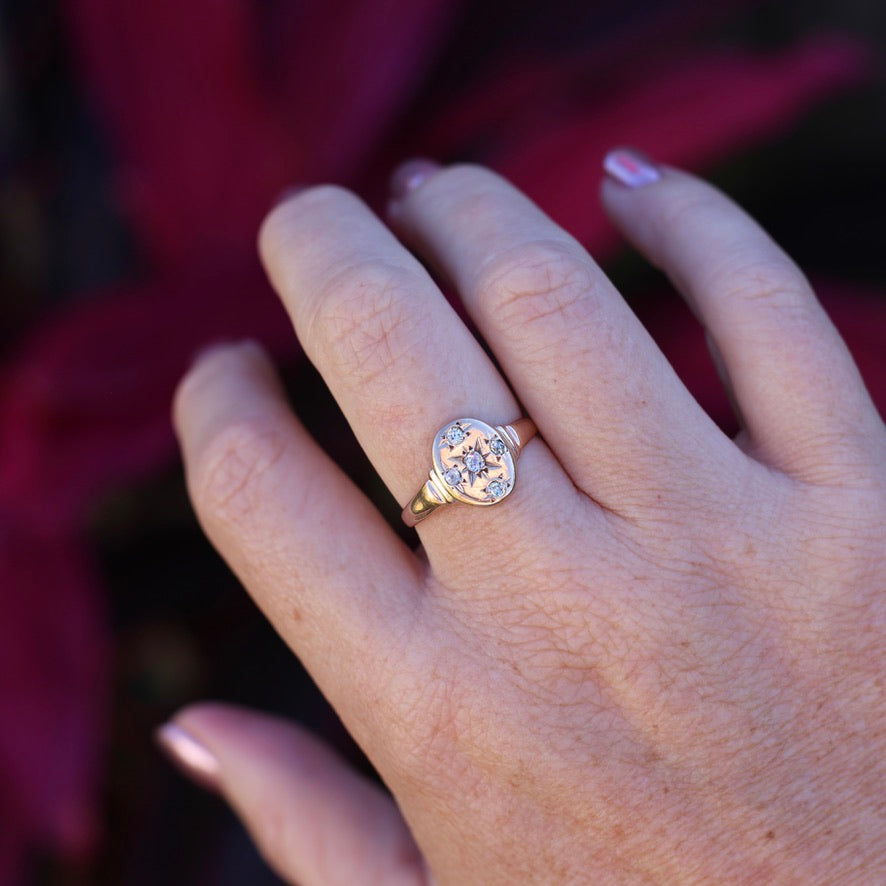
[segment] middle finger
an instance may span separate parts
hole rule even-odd
[[[619,513],[648,506],[652,489],[670,503],[688,487],[721,475],[722,459],[730,457],[732,445],[699,406],[617,290],[583,247],[514,187],[489,170],[469,165],[444,168],[391,205],[392,219],[400,233],[457,285],[465,303],[551,448],[579,487],[600,503]]]
[[[336,186],[318,186],[302,192],[276,208],[264,223],[259,246],[271,280],[283,300],[305,351],[320,371],[383,480],[401,504],[405,504],[429,476],[433,435],[445,422],[461,417],[475,417],[493,425],[510,423],[519,417],[517,402],[500,374],[417,260],[355,195]],[[496,521],[517,519],[524,507],[531,506],[535,526],[540,501],[577,501],[576,491],[542,441],[532,440],[520,457],[520,479],[515,494],[494,508]],[[488,508],[449,506],[421,525],[425,543],[457,526],[467,532],[487,517]],[[532,527],[524,520],[523,528],[528,534]],[[534,496],[532,486],[545,493]]]

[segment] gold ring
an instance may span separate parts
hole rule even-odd
[[[459,418],[444,425],[435,436],[432,453],[433,467],[426,482],[401,513],[406,525],[413,526],[423,520],[439,507],[455,502],[481,506],[491,506],[499,503],[512,493],[516,480],[516,463],[521,450],[537,431],[535,424],[529,419],[524,418],[503,426],[492,426],[474,418]]]

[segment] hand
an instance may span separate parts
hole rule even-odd
[[[327,749],[292,725],[225,706],[195,706],[164,731],[166,744],[229,799],[281,876],[303,884],[410,883],[869,883],[886,881],[886,563],[886,434],[848,353],[800,271],[755,223],[718,191],[689,175],[616,151],[601,196],[612,219],[642,253],[668,274],[705,326],[743,425],[737,440],[728,439],[701,410],[610,282],[581,246],[506,182],[482,167],[413,165],[400,172],[389,221],[402,240],[453,283],[501,367],[498,371],[414,257],[356,196],[334,186],[311,187],[272,211],[259,237],[263,260],[306,352],[323,375],[385,483],[403,506],[427,478],[433,434],[447,421],[464,415],[503,425],[528,414],[540,430],[521,454],[515,492],[495,508],[446,505],[418,526],[421,549],[411,552],[294,418],[268,361],[253,344],[220,348],[201,359],[180,386],[175,411],[192,497],[206,532],[324,692],[390,788],[393,800],[346,769]]]

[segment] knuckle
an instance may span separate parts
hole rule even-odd
[[[366,262],[343,269],[320,291],[308,329],[308,340],[324,351],[335,371],[347,377],[351,383],[366,384],[386,375],[394,366],[399,369],[417,353],[420,343],[419,318],[413,307],[414,293],[421,284],[414,273],[405,269],[374,262]]]
[[[506,252],[488,262],[481,272],[477,286],[478,299],[481,309],[497,323],[516,329],[532,326],[539,322],[572,323],[580,316],[584,319],[594,303],[593,292],[598,285],[589,262],[576,255],[574,250],[567,245],[551,241],[538,241]]]
[[[711,264],[702,288],[732,300],[766,303],[777,308],[803,310],[809,305],[811,289],[799,268],[760,231],[748,231],[742,242],[735,242],[723,251],[723,258]],[[722,232],[725,218],[731,217],[735,210],[725,196],[709,185],[698,183],[660,210],[655,220],[656,244],[652,251],[659,257],[666,256],[671,250],[673,232],[699,232],[709,227]]]
[[[228,426],[215,436],[201,455],[195,468],[192,483],[193,497],[198,510],[209,521],[237,525],[248,519],[260,503],[265,478],[279,462],[287,448],[283,431],[274,423],[258,420],[242,420]]]
[[[721,270],[722,276],[726,282],[724,296],[731,300],[751,305],[756,304],[777,310],[799,315],[805,314],[810,302],[810,290],[802,274],[785,259],[772,258],[768,260],[739,260]]]

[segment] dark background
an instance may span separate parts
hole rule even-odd
[[[818,33],[848,37],[861,47],[865,69],[835,89],[820,83],[783,116],[686,157],[755,213],[828,295],[827,305],[842,317],[872,366],[886,332],[879,324],[886,285],[884,217],[886,138],[886,6],[871,0],[723,3],[716,13],[698,15],[683,3],[571,3],[543,2],[452,4],[425,64],[403,68],[414,81],[384,121],[384,136],[347,144],[350,160],[339,167],[279,162],[279,186],[299,175],[342,179],[379,207],[390,166],[414,151],[449,160],[478,160],[508,171],[547,207],[545,183],[536,186],[515,157],[525,125],[490,86],[490,106],[510,115],[499,142],[487,126],[465,124],[457,142],[439,136],[434,120],[452,120],[452,104],[481,91],[516,59],[552,70],[528,92],[532,101],[570,114],[586,106],[595,113],[604,141],[611,89],[624,89],[622,64],[656,53],[661,71],[675,68],[694,52],[780,53]],[[96,624],[109,656],[93,668],[97,714],[84,726],[85,748],[71,757],[71,767],[92,753],[90,808],[80,807],[85,823],[41,829],[38,815],[10,792],[0,809],[17,841],[8,868],[11,883],[239,884],[275,882],[222,802],[187,783],[162,759],[151,742],[151,731],[184,703],[199,698],[225,699],[287,714],[323,734],[361,767],[366,765],[289,650],[284,647],[202,536],[187,500],[180,467],[168,442],[85,495],[71,534],[93,566]],[[152,244],[130,203],[120,197],[121,168],[130,162],[118,122],[102,101],[76,5],[43,0],[15,0],[2,6],[0,74],[0,352],[6,364],[3,393],[8,397],[38,357],[45,328],[62,339],[73,315],[127,299],[146,281],[192,278]],[[362,456],[319,378],[281,334],[271,341],[300,416],[396,523],[397,509]],[[706,373],[697,359],[699,333],[674,301],[662,301],[663,281],[594,228],[586,238],[649,325],[686,373]],[[72,425],[97,428],[89,446],[122,446],[91,404],[40,430],[47,462],[70,445]],[[254,9],[256,57],[275,57],[274,17],[288,4],[242,2]],[[45,612],[47,588],[10,580],[0,591],[9,601],[18,592],[40,613]],[[230,333],[253,322],[252,301],[233,302]],[[143,38],[154,43],[157,67],[165,65],[165,32],[161,27]],[[0,792],[7,782],[4,765],[21,775],[14,749],[0,759]],[[335,16],[330,16],[329,63],[347,67],[348,57],[335,58]],[[18,499],[0,500],[10,517],[0,526],[14,532]],[[643,149],[656,157],[659,134],[651,123]],[[180,321],[173,304],[157,301],[172,330]],[[18,711],[0,695],[0,722],[10,723]],[[39,659],[53,640],[39,634],[29,653]],[[179,363],[204,341],[177,341]],[[303,88],[323,92],[326,82],[320,74]],[[222,262],[221,252],[206,248],[205,265]],[[709,407],[728,425],[719,400]],[[152,347],[163,352],[168,342],[154,338]],[[248,221],[256,211],[251,203],[241,214]],[[342,16],[360,4],[342,3]],[[306,114],[304,132],[316,122]]]

